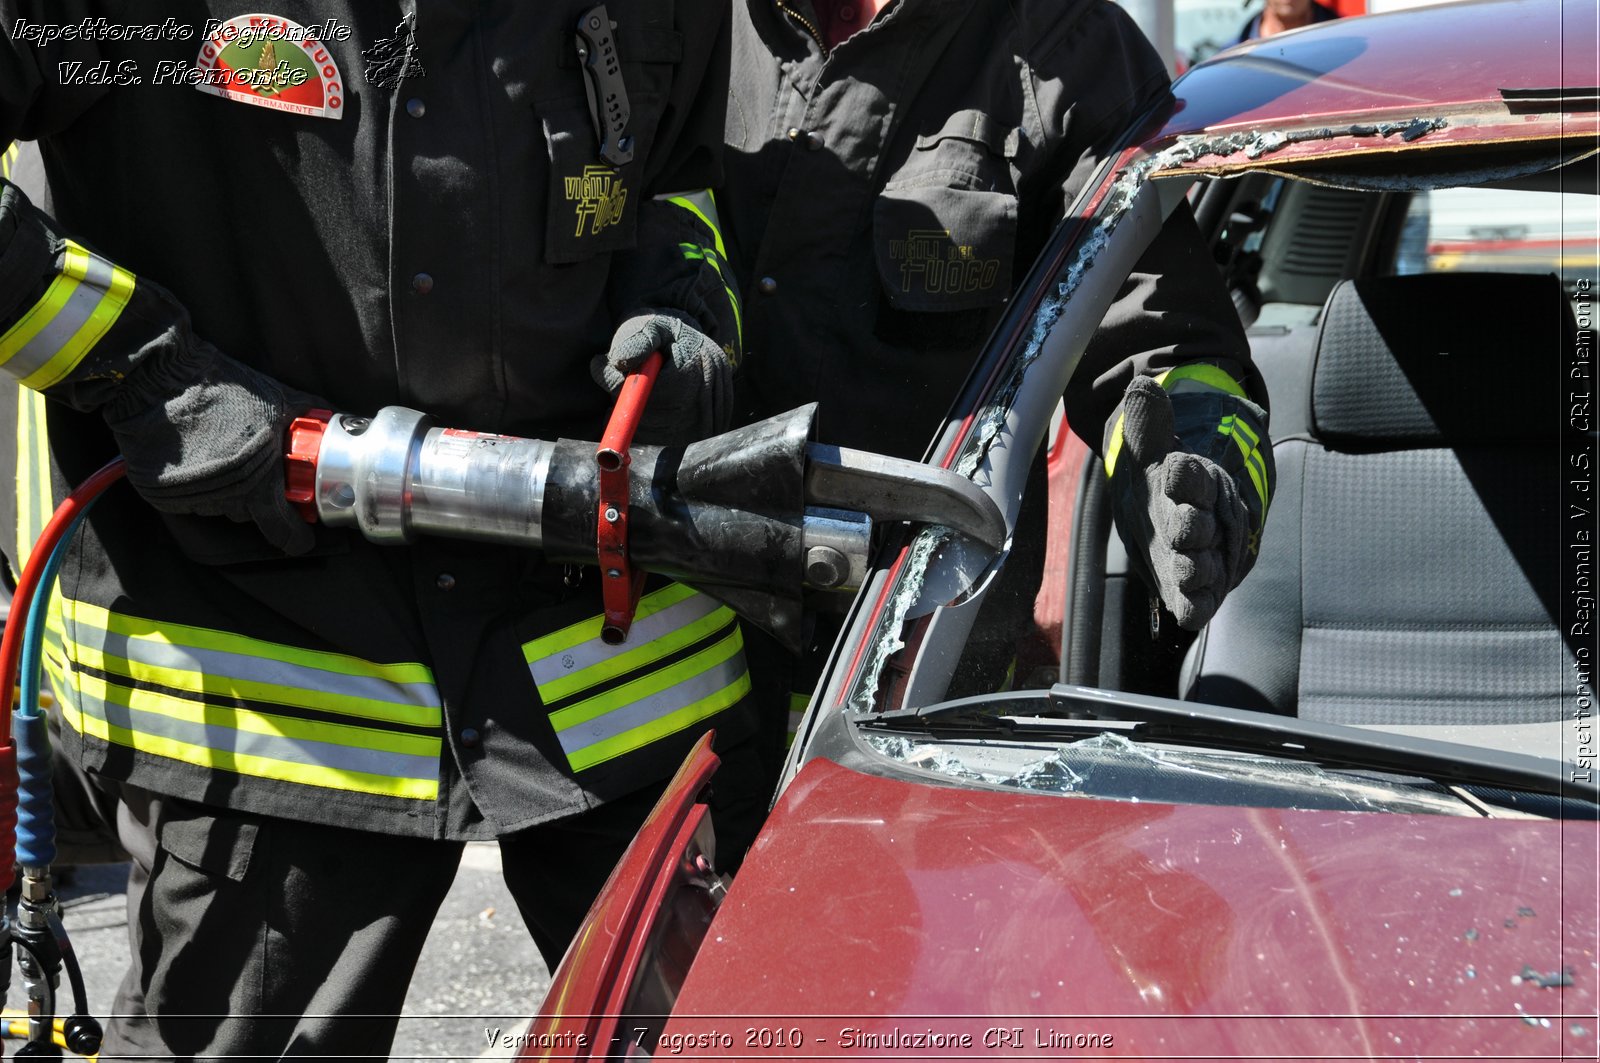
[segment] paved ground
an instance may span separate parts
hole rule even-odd
[[[393,1051],[393,1059],[441,1060],[510,1058],[511,1049],[494,1050],[488,1043],[488,1032],[500,1028],[502,1035],[519,1033],[549,986],[549,976],[499,875],[499,848],[492,844],[470,844],[451,892],[436,919],[404,1008]],[[105,1017],[129,956],[124,901],[127,865],[77,869],[71,886],[63,889],[64,921],[84,971],[90,1007],[97,1016]],[[15,1009],[20,999],[20,979],[14,976],[8,1003]]]

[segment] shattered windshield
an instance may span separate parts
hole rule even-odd
[[[979,785],[1124,800],[1474,816],[1481,814],[1448,791],[1363,774],[1330,771],[1315,764],[1255,754],[1176,747],[1133,741],[1118,733],[1108,732],[1058,744],[957,740],[873,733],[864,738],[876,753],[901,764]]]

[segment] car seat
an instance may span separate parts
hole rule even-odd
[[[1263,364],[1272,403],[1272,433],[1279,480],[1254,570],[1227,600],[1187,654],[1180,685],[1187,699],[1349,724],[1521,724],[1559,719],[1575,653],[1557,622],[1562,540],[1563,365],[1577,342],[1572,310],[1555,275],[1429,274],[1341,282],[1325,305],[1311,368]]]

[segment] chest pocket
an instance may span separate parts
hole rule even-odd
[[[1017,204],[1008,161],[1016,156],[1018,133],[977,110],[954,113],[936,133],[919,136],[910,157],[885,186],[874,206],[874,248],[885,298],[894,310],[918,313],[962,311],[995,306],[1005,301],[1011,291],[1017,220]]]
[[[674,68],[683,59],[683,35],[636,17],[623,21],[624,6],[611,5],[616,27],[617,48],[631,114],[627,128],[633,142],[631,162],[615,168],[599,156],[599,139],[582,88],[585,76],[576,59],[572,39],[563,41],[568,53],[553,73],[565,88],[578,92],[537,104],[550,160],[546,237],[546,261],[553,263],[575,263],[603,253],[629,249],[636,245],[636,223],[647,164],[670,89]]]

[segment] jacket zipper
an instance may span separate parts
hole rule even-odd
[[[775,5],[783,14],[797,22],[802,26],[817,44],[822,53],[827,56],[829,50],[816,27],[799,12],[783,3],[783,0],[774,0]]]

